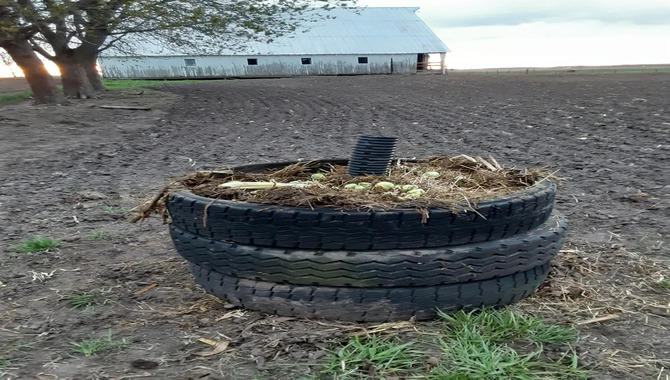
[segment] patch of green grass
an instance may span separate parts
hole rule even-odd
[[[0,94],[0,104],[15,104],[25,100],[32,96],[32,91],[19,91],[21,92],[4,93]]]
[[[20,244],[14,246],[15,250],[20,253],[37,253],[46,252],[52,249],[60,247],[61,244],[60,241],[56,241],[49,238],[40,237],[36,237],[25,240]]]
[[[75,120],[69,119],[62,119],[57,122],[60,124],[71,125],[78,124],[79,122]]]
[[[6,359],[2,358],[0,358],[0,368],[7,366],[10,364],[10,361]]]
[[[136,88],[140,87],[153,86],[159,85],[171,82],[178,83],[191,83],[202,82],[197,80],[178,80],[173,81],[159,80],[103,80],[104,86],[109,90],[119,90]]]
[[[453,314],[439,313],[440,318],[444,320],[443,334],[439,339],[442,356],[438,365],[430,373],[444,380],[477,379],[508,379],[529,380],[546,378],[571,380],[589,378],[588,373],[578,368],[576,355],[569,346],[565,353],[558,359],[547,358],[543,349],[543,343],[563,344],[576,341],[579,335],[575,329],[546,324],[536,317],[522,315],[509,308],[501,310],[486,308],[465,313],[461,311]],[[533,348],[530,353],[519,353],[507,343],[513,342]]]
[[[585,379],[589,377],[588,372],[578,367],[578,359],[570,344],[578,340],[578,332],[574,328],[547,324],[538,318],[521,314],[510,308],[499,310],[490,307],[479,310],[449,314],[438,313],[442,322],[439,331],[425,332],[425,338],[406,342],[397,338],[382,338],[374,336],[367,338],[351,338],[339,348],[333,348],[325,358],[322,370],[314,375],[313,379],[335,378],[341,380],[349,379],[388,378],[392,377],[449,380],[497,380],[501,379],[534,380],[546,379],[569,380]],[[552,345],[551,353],[545,350],[544,345]]]
[[[452,314],[438,313],[439,317],[446,322],[445,329],[445,337],[452,339],[458,339],[463,334],[467,334],[473,331],[493,343],[520,341],[527,341],[534,344],[545,343],[565,343],[577,341],[578,331],[572,327],[563,327],[555,325],[546,324],[536,317],[522,315],[509,308],[498,310],[490,308],[486,308],[469,312],[460,311]]]
[[[103,80],[104,86],[109,90],[120,90],[159,85],[171,82],[180,83],[191,83],[202,82],[202,80],[172,80],[168,81],[164,80]],[[16,91],[18,92],[4,93],[0,94],[0,104],[5,105],[16,104],[28,99],[34,95],[31,91]],[[57,122],[61,124],[76,124],[79,122],[67,119],[64,119]]]
[[[565,355],[554,363],[542,359],[543,349],[539,346],[535,351],[525,354],[520,354],[512,348],[503,344],[491,344],[485,337],[468,335],[467,339],[459,339],[455,341],[447,340],[442,341],[443,355],[437,366],[430,371],[430,375],[446,380],[461,380],[477,379],[486,380],[509,379],[527,380],[550,379],[557,379],[572,380],[588,378],[588,374],[577,368],[577,358],[574,352]]]
[[[125,348],[128,344],[125,338],[121,339],[115,338],[109,330],[108,334],[103,337],[84,340],[70,343],[76,347],[72,350],[76,353],[88,356],[98,355],[98,354],[114,350],[119,350]]]
[[[73,308],[84,308],[89,309],[98,304],[100,299],[100,292],[96,291],[89,292],[84,292],[74,293],[70,294],[65,297]]]
[[[380,338],[373,335],[369,338],[353,337],[342,347],[329,353],[321,375],[331,375],[338,379],[355,379],[384,378],[398,375],[402,372],[406,373],[421,362],[422,352],[412,348],[413,342],[402,343],[396,340]]]
[[[112,234],[108,232],[104,231],[95,231],[93,232],[87,236],[88,239],[95,240],[103,240],[112,238]]]

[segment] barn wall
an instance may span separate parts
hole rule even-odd
[[[313,55],[291,56],[195,56],[165,57],[108,57],[100,59],[104,77],[115,79],[146,78],[192,78],[215,77],[250,77],[316,75],[380,74],[391,73],[391,66],[395,74],[416,73],[417,54],[393,55],[361,55]],[[247,58],[254,58],[258,60],[258,65],[247,65]],[[358,57],[368,57],[368,64],[358,64]],[[195,66],[186,66],[185,59],[195,59]],[[311,58],[311,64],[307,65],[301,63],[301,58]]]

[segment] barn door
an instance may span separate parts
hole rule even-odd
[[[420,53],[417,57],[417,71],[422,71],[427,69],[428,67],[428,54]]]

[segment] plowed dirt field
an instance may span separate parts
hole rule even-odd
[[[245,163],[347,157],[360,134],[399,136],[398,157],[449,155],[491,156],[507,167],[544,167],[562,177],[556,209],[569,218],[570,230],[565,250],[556,259],[549,279],[535,295],[514,307],[560,324],[577,324],[581,337],[575,348],[582,366],[591,370],[595,379],[665,379],[670,365],[670,311],[668,234],[670,230],[670,74],[610,74],[520,75],[436,75],[329,77],[212,81],[188,84],[168,83],[153,89],[108,93],[104,98],[55,107],[36,106],[29,102],[1,107],[0,127],[0,378],[17,379],[195,379],[246,378],[292,379],[315,372],[315,367],[301,364],[317,363],[331,343],[362,327],[352,324],[282,318],[232,307],[207,294],[194,284],[185,262],[175,252],[166,227],[158,217],[139,224],[128,223],[132,208],[151,196],[171,178],[198,170]],[[90,357],[73,353],[73,343],[110,333],[124,341],[124,349]],[[18,254],[14,246],[37,235],[62,241],[61,247],[42,254]],[[95,293],[98,304],[89,308],[73,309],[70,295],[84,292]],[[222,354],[201,355],[212,348],[197,339],[230,339],[230,345]],[[102,109],[100,105],[139,105],[152,110]],[[417,329],[430,331],[432,322],[417,323]]]

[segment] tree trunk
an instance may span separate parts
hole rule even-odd
[[[91,85],[96,92],[100,93],[105,91],[106,89],[102,81],[102,78],[98,71],[96,59],[92,58],[93,59],[85,59],[83,65],[86,71],[87,76]]]
[[[90,82],[87,71],[83,65],[74,59],[66,59],[64,60],[59,60],[56,62],[60,70],[63,87],[63,91],[66,97],[77,99],[98,98],[98,94]]]
[[[31,44],[26,40],[4,40],[1,45],[12,58],[17,65],[21,68],[32,91],[35,99],[38,103],[51,104],[59,104],[64,102],[63,96],[58,89],[55,81],[46,69],[44,65],[32,48]]]

